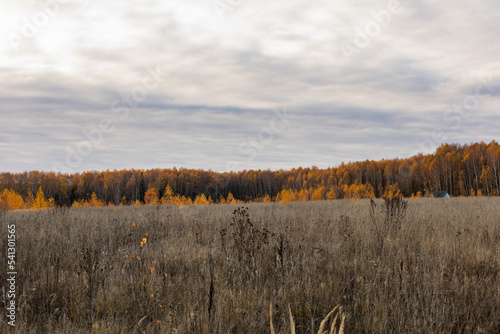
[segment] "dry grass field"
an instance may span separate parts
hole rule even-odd
[[[6,212],[1,214],[0,253],[2,259],[0,333],[14,333],[7,323],[5,308],[7,225],[15,224],[17,241],[17,333],[270,333],[270,304],[275,333],[291,333],[289,311],[295,323],[296,333],[317,333],[322,320],[335,306],[340,305],[340,314],[345,316],[344,333],[500,333],[500,198],[454,198],[449,200],[423,199],[386,203],[382,200],[350,200],[256,204],[238,205],[172,206],[139,206]],[[325,327],[330,334],[330,318]],[[333,332],[340,328],[338,320]]]

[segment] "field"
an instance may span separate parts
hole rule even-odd
[[[1,216],[0,246],[3,268],[7,267],[7,225],[15,224],[17,243],[17,310],[16,333],[270,333],[270,304],[275,333],[291,333],[289,311],[293,317],[297,333],[317,333],[323,318],[338,304],[341,308],[335,329],[339,330],[340,316],[345,315],[344,333],[500,333],[500,198],[495,198],[409,199],[407,204],[397,201],[348,200],[234,205],[172,206],[119,206],[115,207],[4,212]],[[2,291],[0,333],[14,333],[7,323],[5,307],[6,270],[1,270],[0,277]]]

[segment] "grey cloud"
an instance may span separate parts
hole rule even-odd
[[[64,8],[36,37],[26,41],[17,53],[0,43],[0,170],[50,169],[54,161],[64,163],[68,149],[86,140],[82,131],[96,129],[102,119],[111,119],[115,128],[74,170],[139,168],[180,166],[224,170],[228,161],[239,161],[242,168],[289,168],[303,164],[327,167],[348,160],[402,157],[419,149],[416,141],[428,138],[437,130],[447,135],[449,141],[464,142],[495,139],[499,88],[485,99],[479,109],[456,130],[443,120],[443,112],[473,92],[478,82],[474,75],[500,68],[498,39],[500,32],[499,9],[495,2],[484,0],[473,4],[465,1],[419,2],[401,0],[404,10],[346,65],[339,47],[341,42],[352,42],[357,29],[374,19],[369,12],[386,8],[387,2],[356,1],[332,4],[328,1],[244,2],[221,21],[208,2],[193,0],[188,3],[146,1],[141,3],[113,0],[104,2],[90,2],[88,6],[73,4]],[[111,111],[111,103],[141,86],[150,69],[161,68],[161,81],[125,118]],[[262,145],[253,159],[241,148],[270,124],[274,109],[285,106],[294,117],[267,145]],[[37,8],[19,4],[10,6],[13,15],[26,15]]]

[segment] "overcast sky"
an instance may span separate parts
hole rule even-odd
[[[419,152],[430,153],[443,142],[458,143],[498,140],[500,119],[500,6],[496,0],[409,1],[205,0],[162,1],[144,0],[36,0],[19,2],[0,0],[0,171],[55,170],[67,172],[110,169],[187,167],[217,170],[270,169],[317,166],[321,168],[356,160],[408,157]]]

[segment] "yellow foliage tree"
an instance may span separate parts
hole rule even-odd
[[[194,203],[195,204],[199,205],[203,205],[210,204],[211,202],[211,200],[208,200],[206,196],[202,192],[202,194],[196,197]]]
[[[145,204],[154,205],[160,204],[159,193],[157,189],[153,186],[152,186],[146,191],[144,199],[145,200]]]
[[[92,193],[91,198],[89,202],[89,206],[94,207],[100,207],[104,206],[104,204],[97,196],[94,191],[94,193]]]
[[[399,188],[398,182],[394,184],[390,185],[387,185],[383,195],[382,197],[385,198],[390,198],[403,197]]]
[[[174,193],[170,185],[167,185],[166,189],[165,187],[165,191],[161,201],[162,204],[175,204],[174,201],[175,198]]]
[[[294,201],[296,201],[298,197],[298,195],[294,190],[290,189],[284,189],[278,194],[277,198],[279,202],[284,203],[288,203]]]
[[[162,202],[163,204],[167,204],[184,205],[189,205],[193,204],[192,200],[191,199],[184,196],[181,197],[179,194],[177,194],[173,196],[167,201],[168,200],[163,200]]]
[[[311,196],[311,200],[323,200],[323,195],[324,187],[321,187],[314,190]]]
[[[20,195],[13,191],[7,190],[9,189],[4,189],[3,193],[0,196],[0,209],[11,210],[15,210],[20,209],[24,207],[24,202],[21,195]]]
[[[343,186],[344,198],[349,199],[374,198],[375,197],[374,190],[370,183],[366,184],[362,184],[357,181],[355,183],[350,185],[351,186],[345,185]]]
[[[326,199],[330,200],[334,200],[337,199],[337,192],[335,188],[334,187],[330,187],[326,195]]]
[[[105,206],[104,202],[99,199],[95,193],[96,192],[93,192],[90,199],[86,201],[84,200],[77,201],[73,202],[72,207],[77,208],[99,207]]]
[[[183,196],[181,198],[180,195],[176,195],[177,199],[177,202],[181,204],[182,205],[189,205],[193,204],[193,200],[192,202],[191,198]]]
[[[79,208],[84,207],[86,206],[86,202],[82,200],[78,201],[74,201],[71,206],[73,208]]]
[[[235,204],[239,202],[239,201],[235,199],[231,192],[229,192],[227,197],[226,202],[228,204]]]
[[[33,208],[35,201],[34,195],[33,194],[31,190],[30,189],[25,199],[25,203],[24,207],[28,209],[29,209]]]
[[[420,191],[418,191],[417,194],[411,194],[413,195],[409,198],[412,199],[422,198],[422,192]]]
[[[44,195],[41,187],[39,187],[33,206],[34,209],[46,209],[48,206]]]
[[[310,192],[306,189],[302,188],[298,194],[297,199],[297,200],[302,201],[308,201],[310,198]]]
[[[47,202],[48,209],[49,208],[55,208],[56,206],[54,198],[50,198]]]
[[[364,194],[363,198],[375,198],[375,190],[373,186],[369,183],[368,183],[363,186],[365,187]]]

